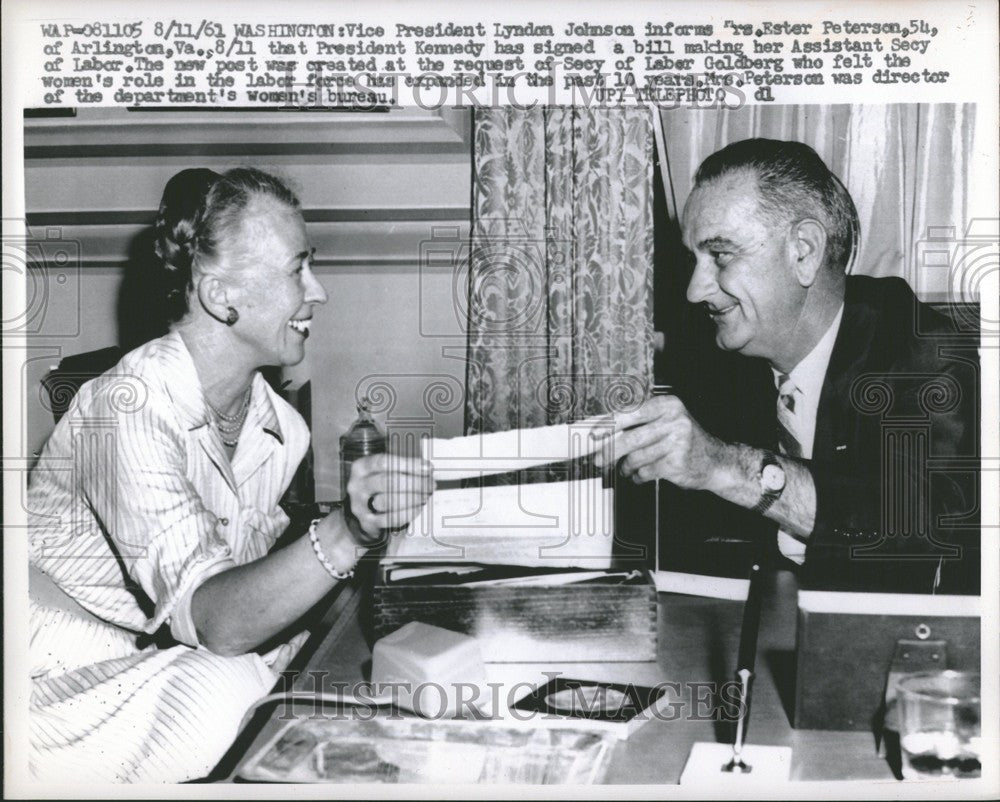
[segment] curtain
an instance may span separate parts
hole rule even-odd
[[[854,199],[861,221],[861,246],[852,272],[876,276],[902,276],[926,300],[940,300],[949,293],[949,270],[921,263],[921,242],[941,235],[940,228],[952,228],[960,238],[968,222],[969,162],[973,144],[975,106],[971,104],[900,104],[890,105],[767,106],[755,105],[739,109],[674,109],[661,111],[667,163],[663,172],[671,215],[678,216],[690,191],[696,169],[704,158],[729,143],[752,137],[797,140],[812,146],[843,182]]]
[[[645,397],[653,370],[653,200],[652,117],[647,109],[532,108],[489,108],[476,111],[474,144],[473,229],[469,267],[466,432],[472,434],[561,423],[636,405]]]

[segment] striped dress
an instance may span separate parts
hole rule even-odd
[[[239,444],[231,462],[210,417],[193,361],[176,331],[128,354],[113,370],[83,386],[49,440],[29,481],[29,547],[32,587],[29,654],[32,676],[30,711],[30,767],[33,775],[48,782],[173,782],[205,776],[231,744],[246,708],[272,688],[302,637],[267,655],[217,656],[199,644],[190,614],[193,591],[211,575],[264,556],[289,522],[278,503],[306,451],[310,434],[302,418],[256,374]],[[149,645],[149,635],[169,630],[168,647]]]

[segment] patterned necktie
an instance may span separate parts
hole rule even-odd
[[[787,374],[779,374],[778,381],[777,419],[778,440],[781,453],[792,457],[801,458],[803,453],[801,444],[795,434],[800,430],[801,422],[795,414],[797,395],[801,395],[801,391]],[[805,544],[780,529],[777,533],[777,549],[786,557],[801,566],[805,559]]]
[[[777,418],[778,440],[781,452],[787,455],[798,458],[802,457],[802,446],[795,436],[799,423],[795,415],[796,393],[801,393],[788,374],[780,374],[779,378],[777,408]]]

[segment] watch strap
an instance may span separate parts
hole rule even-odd
[[[779,499],[785,487],[775,490],[771,490],[767,489],[762,486],[762,495],[751,511],[758,514],[763,514]],[[760,475],[762,478],[765,468],[772,465],[781,467],[780,463],[773,453],[766,452],[761,464],[760,471]]]

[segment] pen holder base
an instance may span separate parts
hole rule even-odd
[[[680,779],[680,785],[717,785],[722,784],[738,786],[768,784],[790,780],[792,751],[790,747],[776,746],[744,745],[740,757],[749,770],[737,771],[725,770],[733,761],[733,748],[730,744],[697,742],[693,745]]]

